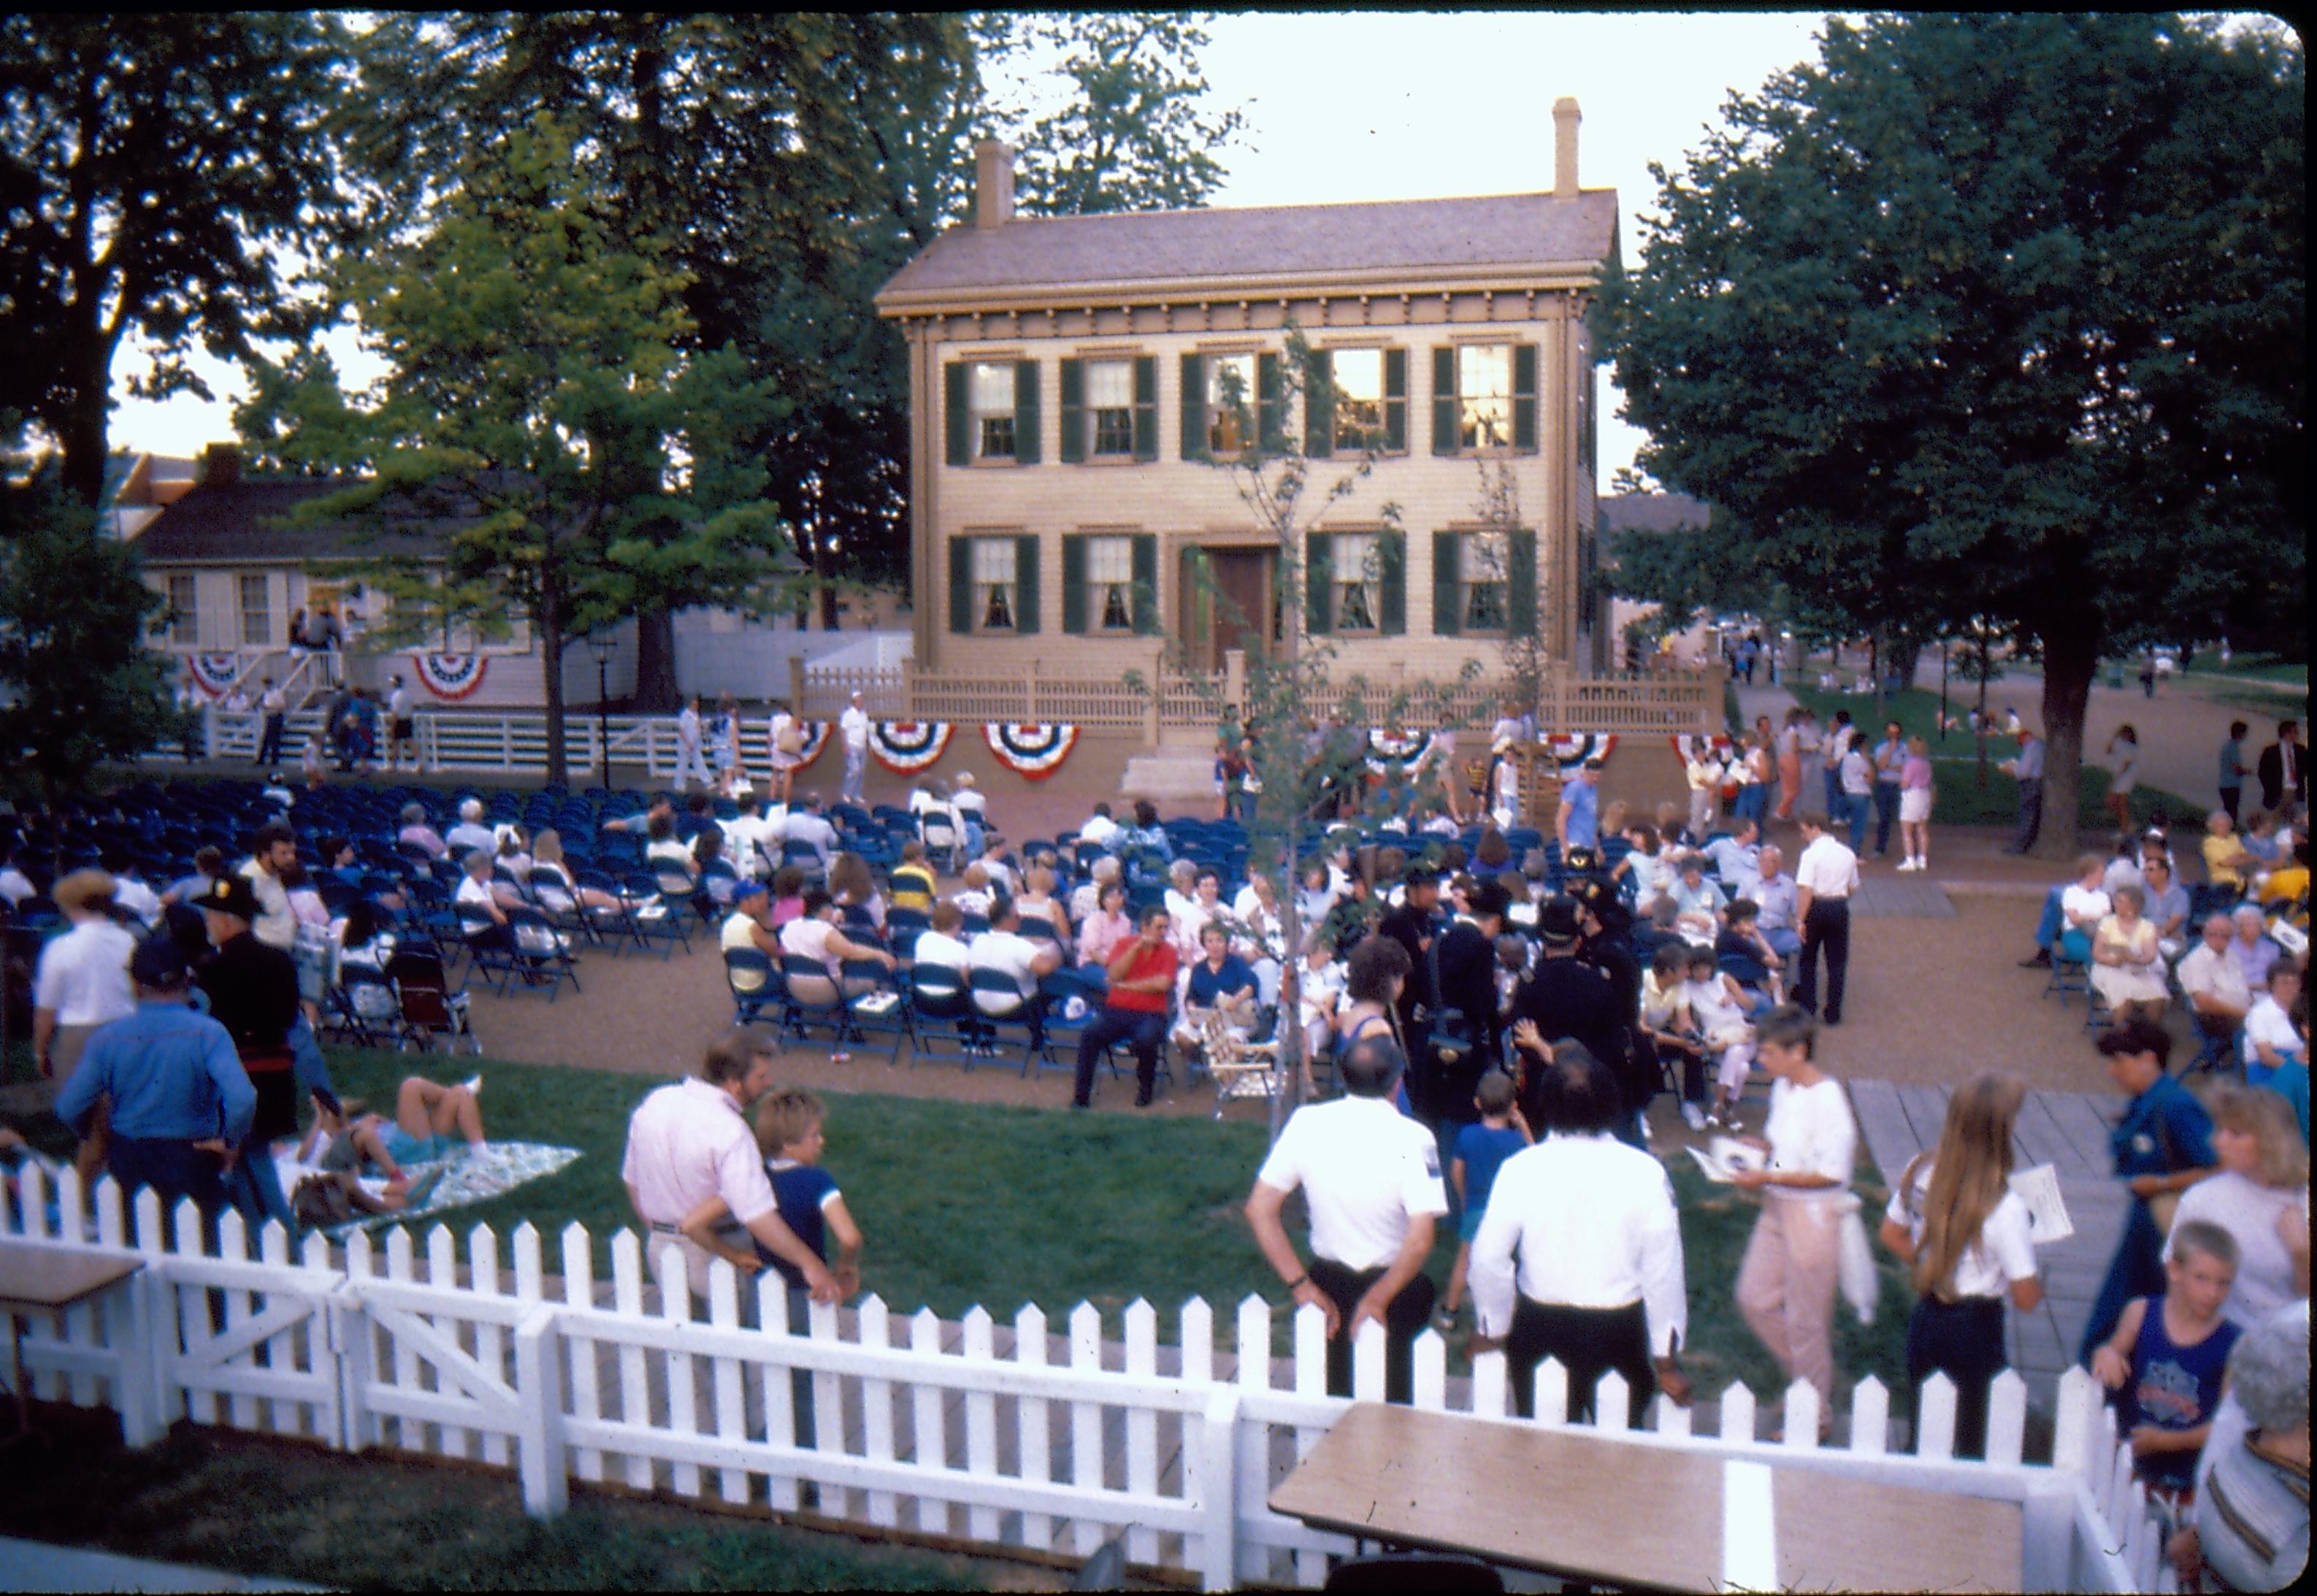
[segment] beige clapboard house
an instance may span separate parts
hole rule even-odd
[[[1616,249],[1617,195],[1578,186],[1576,103],[1556,104],[1556,180],[1551,192],[1479,198],[1033,218],[1013,212],[1011,152],[994,143],[980,148],[974,216],[935,240],[885,285],[875,303],[904,330],[911,358],[914,674],[1098,679],[1155,667],[1163,646],[1178,639],[1185,670],[1224,673],[1234,650],[1263,646],[1283,602],[1302,602],[1308,627],[1337,645],[1339,673],[1452,680],[1470,659],[1498,678],[1505,638],[1534,619],[1548,656],[1577,677],[1606,663],[1596,586],[1594,359],[1584,320],[1588,299]],[[1257,429],[1300,439],[1314,460],[1312,501],[1373,449],[1374,470],[1311,527],[1304,593],[1283,593],[1277,548],[1218,463],[1245,445],[1224,399],[1230,371],[1251,400]],[[1337,400],[1330,415],[1287,399],[1281,364],[1291,321],[1327,364]],[[1492,532],[1483,519],[1484,467],[1509,469],[1517,528]],[[1400,535],[1388,531],[1385,504],[1398,504]],[[1212,581],[1191,579],[1203,555]]]

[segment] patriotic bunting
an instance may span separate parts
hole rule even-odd
[[[913,775],[935,764],[946,750],[953,729],[950,723],[924,723],[909,721],[872,721],[870,729],[870,751],[881,765],[897,774]]]
[[[991,753],[1002,765],[1030,780],[1042,780],[1053,773],[1066,761],[1078,736],[1077,726],[1064,723],[987,723],[983,730]]]
[[[419,652],[411,655],[419,682],[436,698],[451,701],[461,701],[473,695],[480,687],[486,672],[487,657],[480,653],[452,654]]]
[[[1589,759],[1606,760],[1614,750],[1617,739],[1615,734],[1587,734],[1548,736],[1544,741],[1548,750],[1558,762],[1563,765],[1580,763]]]
[[[231,689],[239,673],[239,656],[231,652],[193,654],[188,656],[188,665],[193,683],[199,691],[210,699],[221,698]]]
[[[1385,728],[1372,727],[1368,734],[1368,749],[1365,758],[1366,768],[1378,776],[1388,775],[1391,764],[1396,760],[1406,769],[1412,769],[1428,756],[1433,749],[1434,735],[1429,733],[1395,733]]]
[[[1670,741],[1675,751],[1686,763],[1695,762],[1702,750],[1715,759],[1727,762],[1733,755],[1734,746],[1727,736],[1716,735],[1704,740],[1693,735],[1677,734],[1671,736]]]

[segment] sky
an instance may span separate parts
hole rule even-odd
[[[1221,156],[1230,176],[1212,202],[1234,207],[1532,192],[1552,186],[1552,103],[1566,94],[1581,103],[1580,183],[1619,191],[1621,249],[1629,265],[1638,252],[1634,216],[1653,207],[1652,160],[1677,170],[1732,90],[1753,94],[1773,75],[1814,57],[1824,13],[1274,13],[1215,17],[1202,63],[1215,109],[1242,108],[1248,128]],[[216,401],[182,396],[159,404],[129,397],[126,383],[145,362],[132,348],[116,362],[112,446],[184,456],[232,436],[231,404],[247,392],[236,367],[196,357]],[[1601,480],[1632,461],[1642,434],[1615,418],[1620,400],[1603,370]],[[349,383],[367,382],[378,370],[343,332],[329,345]]]

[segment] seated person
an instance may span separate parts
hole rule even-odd
[[[1307,928],[1304,938],[1305,954],[1296,972],[1295,985],[1300,1020],[1305,1030],[1304,1052],[1307,1101],[1310,1097],[1309,1073],[1311,1059],[1327,1057],[1332,1050],[1337,1016],[1344,1004],[1346,973],[1345,963],[1336,958],[1334,945],[1316,928]]]
[[[2259,860],[2245,849],[2234,834],[2234,825],[2225,809],[2215,809],[2207,816],[2206,834],[2200,845],[2209,882],[2240,895],[2245,891],[2247,876],[2261,867]]]
[[[1242,1039],[1250,1035],[1257,1021],[1258,988],[1252,968],[1230,950],[1228,928],[1217,923],[1203,926],[1200,941],[1201,957],[1184,975],[1181,1015],[1174,1033],[1176,1041],[1186,1047],[1198,1047],[1204,1039],[1210,1015],[1216,1019],[1229,1033]]]
[[[2306,1485],[2309,1432],[2310,1315],[2305,1303],[2296,1301],[2265,1316],[2241,1335],[2227,1361],[2225,1390],[2196,1465],[2193,1484],[2197,1504],[2193,1523],[2174,1535],[2165,1549],[2187,1590],[2285,1591],[2299,1583],[2306,1573],[2309,1522]]]
[[[783,866],[775,871],[772,882],[769,923],[776,932],[805,913],[805,874],[800,866]]]
[[[801,843],[813,850],[820,872],[828,871],[840,842],[836,829],[824,815],[822,796],[815,791],[805,796],[801,806],[791,807],[778,826],[782,843]]]
[[[1634,904],[1645,905],[1668,891],[1675,878],[1672,857],[1664,845],[1655,827],[1647,821],[1631,821],[1623,832],[1630,845],[1625,854],[1609,871],[1612,882],[1632,882]]]
[[[763,883],[745,880],[735,893],[730,913],[724,919],[720,932],[720,946],[723,950],[746,950],[762,953],[777,966],[784,953],[777,928],[772,923],[770,894]],[[763,984],[761,978],[752,975],[734,977],[734,985],[743,991],[756,991]]]
[[[2263,869],[2272,869],[2283,863],[2286,856],[2278,831],[2278,816],[2273,812],[2261,810],[2248,817],[2243,830],[2238,838],[2240,847]]]
[[[380,1134],[383,1121],[374,1115],[362,1115],[355,1103],[355,1121],[350,1127],[346,1110],[328,1089],[316,1085],[310,1092],[316,1119],[291,1158],[276,1157],[280,1173],[290,1193],[292,1210],[305,1225],[323,1225],[358,1214],[380,1215],[401,1211],[409,1202],[410,1181],[384,1146]],[[389,1173],[385,1191],[375,1197],[360,1182],[360,1171],[369,1164]],[[317,1199],[308,1190],[316,1184],[335,1188],[338,1200]]]
[[[1764,1007],[1774,1007],[1784,1002],[1783,961],[1758,930],[1758,908],[1749,900],[1740,899],[1728,906],[1725,926],[1716,938],[1714,950],[1718,957],[1743,958],[1760,967],[1760,976],[1755,979],[1741,978],[1741,984],[1757,989],[1767,1001]]]
[[[1131,882],[1157,878],[1173,860],[1173,844],[1160,824],[1156,806],[1147,799],[1135,802],[1133,825],[1123,830],[1112,849],[1127,867]]]
[[[2127,883],[2114,895],[2112,913],[2101,920],[2093,940],[2093,962],[2089,976],[2094,991],[2114,1010],[2119,1024],[2140,1017],[2157,1024],[2169,996],[2154,926],[2143,914],[2145,889]]]
[[[2283,953],[2278,944],[2268,937],[2263,916],[2256,905],[2240,904],[2232,913],[2235,937],[2231,950],[2250,990],[2257,993],[2266,988],[2269,973]]]
[[[461,802],[459,808],[460,820],[443,838],[447,851],[452,858],[478,849],[484,851],[487,859],[496,851],[497,833],[484,822],[485,807],[479,798],[470,797]]]
[[[1100,885],[1095,911],[1085,918],[1078,929],[1077,950],[1082,975],[1094,978],[1098,985],[1111,957],[1120,943],[1135,936],[1136,928],[1127,911],[1127,890],[1116,873],[1115,861],[1105,859],[1098,862],[1111,864],[1110,878]]]
[[[1082,927],[1096,913],[1105,888],[1111,884],[1123,882],[1123,873],[1117,859],[1105,853],[1094,858],[1089,868],[1089,878],[1073,888],[1069,900],[1069,913],[1073,923]]]
[[[640,813],[623,817],[605,820],[600,828],[606,832],[617,832],[624,834],[651,836],[653,824],[663,817],[668,820],[672,827],[675,813],[674,804],[666,793],[655,794],[646,809]]]
[[[2105,887],[2105,861],[2096,854],[2083,853],[2076,860],[2071,883],[2048,888],[2035,934],[2036,953],[2021,961],[2021,967],[2049,967],[2065,933],[2078,932],[2088,954],[2089,943],[2100,923],[2111,913],[2111,902]]]
[[[1783,850],[1767,842],[1758,848],[1757,869],[1743,878],[1739,894],[1758,905],[1757,928],[1782,958],[1792,958],[1802,946],[1797,920],[1798,913],[1797,883],[1783,868]]]
[[[2238,1248],[2228,1230],[2208,1221],[2188,1220],[2173,1230],[2163,1295],[2133,1298],[2125,1306],[2115,1333],[2091,1354],[2090,1370],[2114,1395],[2117,1431],[2133,1448],[2134,1477],[2176,1502],[2191,1491],[2196,1462],[2219,1404],[2226,1360],[2241,1332],[2220,1313],[2238,1271]]]
[[[1676,906],[1675,929],[1695,946],[1712,947],[1721,929],[1722,900],[1719,889],[1705,878],[1706,861],[1701,854],[1692,852],[1685,854],[1678,862],[1677,881],[1668,893]]]
[[[899,862],[889,874],[889,906],[929,914],[934,907],[937,882],[934,873],[926,862],[926,851],[923,843],[912,837],[902,844]]]
[[[988,916],[997,896],[989,870],[982,862],[976,860],[966,865],[961,876],[961,887],[949,898],[962,913]]]
[[[469,923],[467,935],[470,944],[479,948],[513,948],[505,905],[493,880],[493,857],[488,849],[474,849],[465,855],[462,878],[454,896],[454,903],[480,910],[480,914]]]
[[[1092,816],[1082,826],[1078,834],[1079,842],[1094,848],[1105,850],[1111,848],[1123,830],[1113,817],[1111,806],[1105,802],[1098,802],[1094,807]]]
[[[2231,948],[2235,930],[2230,916],[2216,913],[2205,918],[2200,942],[2181,958],[2175,971],[2195,1022],[2204,1035],[2232,1039],[2253,1004],[2252,992]]]
[[[1020,914],[1013,899],[1002,896],[993,900],[989,913],[989,929],[972,939],[968,945],[969,971],[995,970],[1009,978],[1020,1000],[1009,1004],[1001,994],[976,988],[974,994],[975,1006],[991,1018],[1027,1020],[1033,1047],[1042,1045],[1043,1030],[1037,995],[1039,981],[1060,967],[1062,953],[1055,944],[1033,942],[1019,934]]]
[[[317,1110],[317,1120],[299,1149],[297,1161],[324,1168],[342,1168],[358,1176],[373,1166],[392,1183],[406,1181],[403,1164],[441,1160],[463,1145],[472,1158],[489,1155],[479,1109],[482,1076],[448,1086],[412,1074],[399,1083],[393,1119],[369,1112],[358,1098],[340,1103],[326,1088],[315,1087],[310,1094]],[[331,1162],[335,1147],[318,1145],[325,1135],[344,1142],[345,1150]]]
[[[1716,837],[1705,844],[1704,851],[1722,887],[1734,891],[1746,874],[1758,867],[1759,826],[1751,818],[1739,818],[1731,834]]]
[[[846,851],[838,852],[828,867],[828,887],[847,920],[856,923],[864,913],[872,925],[881,934],[886,929],[887,900],[876,888],[866,860],[860,854]]]
[[[1032,863],[1024,872],[1024,890],[1015,898],[1017,914],[1024,920],[1043,919],[1054,929],[1053,941],[1060,950],[1067,963],[1071,960],[1073,944],[1071,921],[1067,905],[1055,896],[1055,870],[1042,863]]]
[[[971,967],[968,944],[959,937],[962,925],[962,914],[953,901],[935,902],[929,917],[929,928],[917,938],[911,961],[918,967],[934,966],[957,972],[962,981]]]
[[[2246,1014],[2242,1035],[2242,1058],[2248,1084],[2266,1086],[2277,1073],[2290,1065],[2298,1065],[2305,1075],[2308,1060],[2308,1040],[2292,1019],[2294,1007],[2301,994],[2303,982],[2300,968],[2289,960],[2280,959],[2271,967],[2268,988]]]
[[[656,869],[669,866],[680,870],[688,878],[697,878],[699,868],[693,850],[676,836],[675,815],[671,812],[657,816],[651,821],[646,850],[646,860]]]
[[[987,876],[989,885],[993,892],[1017,897],[1021,889],[1021,878],[1007,857],[1006,846],[1001,839],[994,839],[974,851],[980,854],[978,861]]]
[[[399,815],[400,825],[397,834],[398,843],[416,845],[431,858],[447,857],[448,848],[443,838],[428,824],[425,810],[420,803],[411,802],[403,805]]]
[[[1706,1123],[1703,1038],[1687,1005],[1688,949],[1677,939],[1656,949],[1642,976],[1638,1020],[1640,1027],[1660,1057],[1679,1058],[1682,1066],[1681,1112],[1692,1129],[1702,1129]]]
[[[2143,914],[2156,928],[2160,955],[2168,961],[2178,958],[2186,946],[2190,906],[2188,892],[2176,881],[2169,860],[2152,851],[2144,857],[2141,867],[2145,901]]]
[[[777,936],[783,954],[811,960],[823,967],[826,984],[807,973],[789,976],[792,990],[806,1006],[824,1006],[840,996],[849,999],[873,989],[873,984],[863,979],[845,979],[840,969],[844,961],[874,962],[891,971],[899,967],[896,957],[872,941],[858,941],[847,935],[838,923],[839,910],[833,898],[823,889],[807,891],[801,914],[782,927]]]
[[[2259,889],[2259,901],[2265,905],[2299,905],[2305,911],[2309,897],[2309,845],[2305,838],[2294,843],[2287,861],[2271,869]]]
[[[1715,1106],[1706,1116],[1707,1124],[1739,1128],[1737,1107],[1754,1057],[1755,1031],[1748,1018],[1746,992],[1734,978],[1721,972],[1713,950],[1692,949],[1685,998],[1707,1050],[1717,1057]]]

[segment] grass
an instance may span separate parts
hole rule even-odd
[[[1870,744],[1881,741],[1881,720],[1896,719],[1907,736],[1923,737],[1932,754],[1935,798],[1932,819],[1941,825],[2010,826],[2017,821],[2017,786],[1997,766],[2016,751],[2017,745],[2006,737],[1991,736],[1988,744],[1988,774],[1984,786],[1979,782],[1974,740],[1967,731],[1949,733],[1943,745],[1937,729],[1939,696],[1922,689],[1909,689],[1885,697],[1883,717],[1874,717],[1873,699],[1812,687],[1791,686],[1794,699],[1829,723],[1834,710],[1847,709],[1866,729]],[[2081,830],[2098,834],[2113,826],[2105,801],[2111,773],[2086,758],[2078,790],[2078,824]],[[2145,824],[2160,808],[2175,821],[2204,813],[2183,797],[2142,783],[2132,795],[2134,820]],[[1960,714],[1968,709],[1962,699],[1950,696],[1950,711]],[[1999,712],[2000,700],[1990,700]]]
[[[472,1470],[434,1467],[183,1427],[149,1450],[130,1451],[85,1417],[51,1413],[48,1422],[70,1432],[47,1447],[14,1449],[0,1458],[0,1533],[357,1591],[532,1589],[747,1591],[978,1590],[987,1583],[972,1560],[870,1545],[842,1536],[713,1516],[675,1505],[577,1495],[568,1515],[546,1524],[525,1518],[514,1479]]]
[[[2256,652],[2236,652],[2223,666],[2216,651],[2199,651],[2192,667],[2177,674],[2190,678],[2247,679],[2306,686],[2309,674],[2308,663],[2290,663],[2273,654]]]

